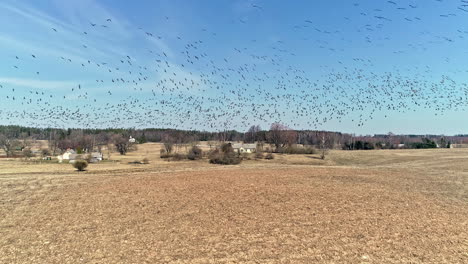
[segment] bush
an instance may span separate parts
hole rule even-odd
[[[170,153],[172,153],[173,149],[173,143],[167,142],[164,143],[164,148],[165,152]]]
[[[328,150],[326,149],[321,149],[320,153],[320,157],[323,161],[325,159],[327,154],[328,154]]]
[[[235,153],[230,143],[226,143],[221,146],[221,151],[217,149],[216,150],[211,152],[210,154],[210,158],[209,162],[213,164],[229,165],[233,165],[240,164],[242,160],[239,156],[239,155]]]
[[[243,160],[252,160],[252,155],[248,153],[242,153],[241,156]]]
[[[261,152],[256,152],[255,155],[255,159],[263,159],[264,157],[263,153]]]
[[[112,138],[113,145],[114,145],[116,149],[120,154],[121,155],[126,155],[126,153],[131,151],[135,151],[138,149],[137,148],[136,144],[129,141],[129,138],[126,137],[122,135],[113,135]]]
[[[265,159],[269,160],[273,160],[274,159],[274,155],[272,153],[268,153],[265,157]]]
[[[84,160],[89,163],[91,163],[92,159],[93,159],[91,154],[87,154],[87,156],[86,154]]]
[[[169,158],[173,156],[169,153],[166,153],[168,152],[164,149],[161,149],[160,152],[160,158],[163,159]]]
[[[142,164],[149,164],[150,163],[148,158],[144,158],[142,161]]]
[[[232,152],[233,154],[234,150],[231,144],[231,143],[224,143],[223,145],[222,143],[221,150],[224,153],[230,153]]]
[[[349,150],[371,150],[375,149],[375,145],[371,142],[363,141],[359,140],[352,143],[346,143],[344,149]]]
[[[230,150],[229,148],[224,148],[229,152],[221,152],[217,150],[211,152],[209,158],[210,158],[209,162],[213,164],[229,165],[233,165],[240,164],[242,160],[242,159],[238,157],[239,156],[234,153],[231,146]]]
[[[423,137],[422,142],[417,142],[412,144],[411,147],[417,149],[424,149],[437,148],[437,144],[433,141],[429,139]]]
[[[310,146],[303,147],[293,146],[288,146],[287,148],[283,148],[278,150],[279,153],[290,154],[316,154],[316,149]]]
[[[209,159],[210,159],[220,154],[220,150],[217,148],[215,149],[209,150],[207,155]]]
[[[29,158],[33,157],[35,156],[31,150],[29,149],[23,149],[22,153],[24,157]]]
[[[165,150],[161,150],[160,158],[163,159],[170,159],[174,161],[178,161],[183,160],[188,158],[188,156],[183,154],[175,153],[167,153]]]
[[[88,166],[88,162],[84,160],[78,160],[73,163],[73,167],[77,169],[79,171],[84,171],[87,166]]]
[[[203,154],[202,150],[198,147],[197,146],[193,146],[190,150],[187,156],[187,158],[191,160],[195,160],[202,159],[203,155]]]
[[[182,160],[187,159],[187,155],[179,154],[180,153],[176,153],[172,155],[172,160],[177,161],[178,161]]]
[[[51,155],[49,150],[47,149],[42,149],[41,152],[42,157],[43,156],[47,156]]]

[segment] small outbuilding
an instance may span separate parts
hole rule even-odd
[[[91,163],[95,163],[99,162],[103,160],[103,156],[102,153],[96,152],[94,152],[89,154],[90,156],[90,161]]]

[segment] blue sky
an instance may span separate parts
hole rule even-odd
[[[296,129],[320,129],[363,134],[385,133],[448,134],[468,133],[467,104],[468,14],[460,1],[439,0],[415,1],[274,1],[130,1],[90,0],[21,1],[5,0],[0,3],[0,108],[0,123],[35,126],[82,127],[167,127],[210,130],[231,129],[244,130],[255,123],[266,129],[273,122],[282,122]]]

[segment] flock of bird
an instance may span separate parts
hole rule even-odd
[[[228,43],[219,43],[225,55],[213,55],[207,43],[217,43],[217,36],[223,33],[201,28],[198,40],[177,36],[172,49],[177,51],[172,54],[157,47],[151,47],[143,51],[130,51],[123,56],[105,61],[97,57],[88,58],[84,61],[77,61],[73,58],[59,57],[54,59],[60,67],[77,66],[83,71],[94,70],[101,76],[90,83],[88,79],[66,87],[68,93],[60,94],[53,91],[36,88],[27,88],[27,95],[18,93],[18,89],[0,82],[0,120],[14,124],[26,119],[29,126],[47,127],[157,127],[191,129],[222,130],[279,122],[286,124],[293,128],[319,129],[330,122],[350,121],[357,126],[362,126],[382,113],[388,115],[394,112],[403,113],[430,110],[441,115],[448,111],[465,111],[468,105],[468,84],[453,76],[467,74],[464,69],[436,76],[431,64],[412,66],[406,68],[392,67],[386,70],[373,70],[379,62],[373,56],[363,57],[354,57],[351,52],[335,42],[348,42],[342,30],[325,28],[311,19],[306,19],[291,26],[291,30],[303,41],[333,58],[333,63],[325,62],[318,69],[306,69],[299,61],[304,54],[288,45],[288,40],[279,40],[268,46],[260,46],[258,38],[251,40],[243,46],[235,46]],[[423,17],[411,16],[411,10],[420,8],[415,4],[406,4],[396,1],[382,1],[382,9],[366,10],[358,3],[349,3],[349,10],[355,14],[342,18],[343,23],[355,19],[366,18],[364,24],[351,33],[362,38],[363,45],[375,46],[386,42],[390,38],[384,36],[385,28],[395,22],[395,17],[386,16],[383,9],[394,9],[403,13],[398,17],[406,23],[424,23]],[[443,36],[424,31],[403,49],[393,50],[394,56],[430,50],[433,46],[462,42],[467,37],[468,31],[461,28],[449,31]],[[27,64],[37,68],[29,73],[35,77],[42,76],[41,57],[35,54],[12,54],[13,63],[11,67],[24,73],[23,66]],[[83,50],[92,48],[85,40],[102,30],[113,31],[114,20],[91,21],[82,34],[83,42],[76,45]],[[438,20],[459,16],[468,16],[468,1],[462,0],[453,12],[441,14],[433,19]],[[166,40],[166,36],[138,26],[135,30],[143,37],[157,40]],[[268,7],[252,4],[252,8],[257,12],[268,12]],[[50,28],[52,32],[60,38],[60,28]],[[241,26],[249,22],[239,18]],[[418,5],[425,5],[430,1],[420,1]],[[446,63],[450,63],[451,58],[446,58]],[[143,57],[148,60],[137,59]]]

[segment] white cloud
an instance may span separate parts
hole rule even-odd
[[[7,84],[16,86],[21,87],[25,87],[39,89],[59,89],[64,88],[68,89],[71,87],[76,87],[79,82],[77,81],[52,81],[48,80],[30,79],[13,78],[7,77],[0,77],[0,83],[3,84]]]

